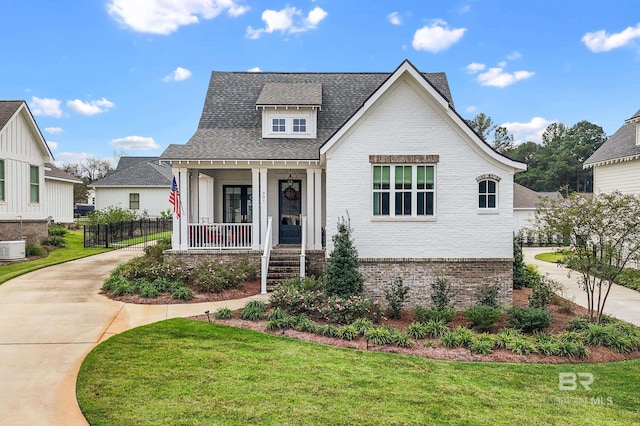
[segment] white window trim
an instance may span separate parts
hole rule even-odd
[[[477,180],[476,185],[476,206],[478,214],[499,214],[499,199],[500,187],[499,183],[500,179],[493,176],[483,176]],[[483,181],[493,181],[496,187],[495,196],[496,198],[495,207],[479,207],[478,203],[480,194],[479,189],[479,184]],[[484,195],[488,195],[489,193],[485,191]]]
[[[313,139],[317,137],[317,112],[315,109],[295,108],[264,108],[262,114],[262,137],[266,139],[271,138],[309,139]],[[293,132],[293,119],[302,119],[306,120],[306,132]],[[273,132],[273,119],[285,119],[285,132]]]
[[[403,164],[403,163],[377,163],[371,164],[370,179],[370,210],[371,220],[375,222],[433,222],[437,220],[437,191],[438,183],[436,163]],[[412,170],[411,207],[411,215],[395,215],[395,168],[398,166],[411,166]],[[389,192],[389,215],[373,215],[373,196],[374,192],[373,186],[374,166],[390,166],[390,190],[374,191],[379,193],[385,192]],[[422,190],[418,191],[417,184],[417,166],[429,166],[434,168],[434,188],[431,190]],[[433,192],[433,215],[417,215],[417,196],[418,192]],[[400,192],[408,192],[406,191],[397,191]]]

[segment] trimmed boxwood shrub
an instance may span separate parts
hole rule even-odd
[[[485,331],[491,327],[497,322],[501,315],[501,309],[480,305],[467,309],[465,312],[465,317],[470,323],[473,328],[480,331]]]
[[[510,307],[512,308],[507,309],[507,322],[514,327],[526,333],[537,331],[541,331],[550,325],[553,317],[546,308]]]

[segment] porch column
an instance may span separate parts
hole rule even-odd
[[[315,229],[316,225],[314,201],[315,201],[314,190],[315,189],[314,178],[315,174],[313,169],[307,169],[307,182],[306,195],[307,205],[306,209],[307,217],[307,227],[306,231],[307,235],[307,249],[311,249],[315,248]]]
[[[314,171],[315,177],[314,181],[315,185],[314,198],[315,210],[314,219],[315,217],[314,226],[315,235],[314,242],[314,249],[322,249],[322,227],[323,223],[322,218],[323,201],[322,192],[322,169],[315,169]]]
[[[260,213],[260,201],[261,197],[260,190],[260,170],[257,168],[251,168],[252,176],[252,250],[259,250],[261,241],[260,222],[261,218]]]
[[[200,222],[199,218],[200,214],[199,203],[199,173],[193,169],[189,174],[189,190],[192,191],[189,198],[190,198],[189,211],[190,212],[188,222],[191,223],[198,223]]]
[[[188,233],[189,211],[188,212],[189,200],[188,169],[184,168],[174,168],[173,172],[180,195],[179,200],[180,217],[174,214],[173,219],[172,248],[175,250],[188,250]]]
[[[266,235],[267,225],[267,168],[260,168],[260,190],[259,194],[260,212],[260,248],[264,248],[264,239]]]

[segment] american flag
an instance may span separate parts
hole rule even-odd
[[[175,177],[173,177],[172,187],[169,198],[169,202],[173,205],[173,213],[179,218],[181,214],[180,211],[180,195],[176,181]]]

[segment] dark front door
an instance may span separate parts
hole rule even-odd
[[[301,180],[295,180],[291,181],[283,180],[279,180],[279,244],[301,244],[301,225],[300,221],[301,209]]]

